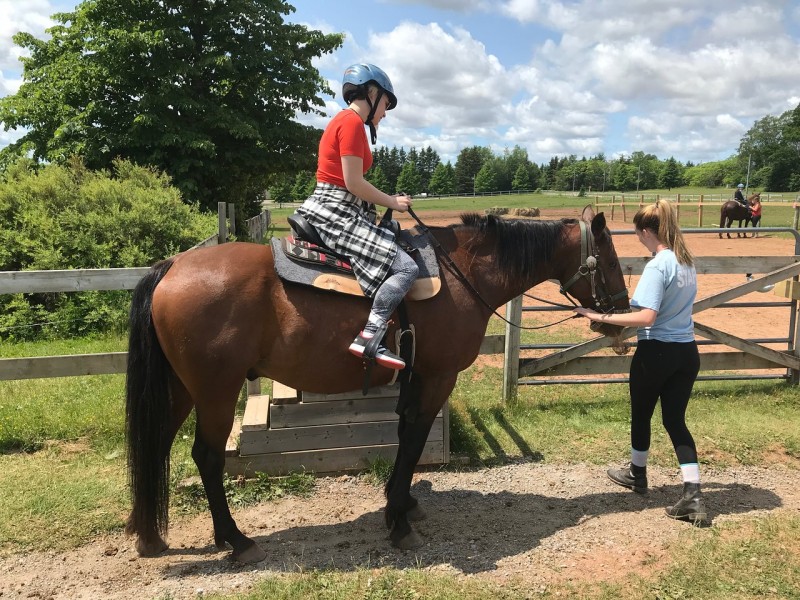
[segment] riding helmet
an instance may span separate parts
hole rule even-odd
[[[745,187],[744,184],[740,183],[737,186],[737,188],[741,188],[740,189]]]
[[[366,63],[358,63],[350,66],[345,70],[343,78],[343,86],[342,91],[345,102],[349,105],[353,99],[356,91],[371,82],[378,86],[389,97],[389,102],[387,106],[387,110],[393,109],[397,104],[397,99],[395,95],[391,81],[383,70],[374,65]]]

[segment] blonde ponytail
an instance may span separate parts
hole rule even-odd
[[[693,266],[694,259],[687,246],[679,226],[676,213],[670,202],[666,200],[660,199],[653,204],[641,208],[634,217],[634,226],[640,230],[649,229],[655,233],[660,241],[673,251],[679,264]]]

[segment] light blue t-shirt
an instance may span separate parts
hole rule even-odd
[[[695,267],[679,264],[672,250],[666,249],[657,253],[655,257],[647,263],[630,303],[632,307],[652,309],[658,313],[654,324],[650,327],[639,328],[637,334],[639,340],[656,340],[668,342],[690,342],[694,340],[692,308],[697,293],[696,272]]]

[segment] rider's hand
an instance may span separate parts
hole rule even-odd
[[[412,205],[412,199],[410,196],[403,194],[393,196],[395,202],[395,206],[391,207],[395,210],[402,212],[406,212]]]

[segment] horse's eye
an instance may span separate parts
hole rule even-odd
[[[616,269],[617,267],[617,263],[616,261],[612,261],[609,266],[610,266],[611,269]]]

